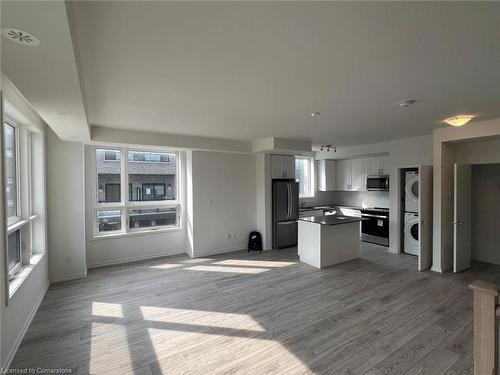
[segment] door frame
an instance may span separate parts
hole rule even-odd
[[[404,174],[408,171],[419,171],[419,165],[409,165],[407,166],[402,166],[397,168],[396,183],[396,207],[395,211],[398,215],[397,226],[396,224],[397,229],[396,246],[395,252],[402,255],[404,247],[404,234],[403,236],[404,229],[405,215],[404,209],[403,202],[405,195],[405,178]]]

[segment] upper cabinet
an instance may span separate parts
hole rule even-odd
[[[318,160],[316,164],[316,170],[318,182],[318,191],[332,191],[336,190],[335,181],[336,183],[336,164],[335,160]]]
[[[318,191],[366,191],[366,180],[368,175],[382,175],[389,174],[387,159],[386,157],[379,157],[375,158],[367,158],[335,160],[319,160],[316,164],[317,181]]]
[[[351,169],[351,175],[350,190],[355,191],[362,191],[366,181],[365,166],[365,159],[350,159]]]
[[[335,173],[334,190],[341,191],[366,191],[366,177],[369,175],[379,175],[388,174],[387,162],[387,158],[383,157],[376,158],[363,158],[357,159],[335,160]]]
[[[287,155],[271,155],[271,163],[272,179],[295,179],[295,157]]]
[[[374,158],[366,159],[369,161],[368,166],[369,167],[367,175],[384,175],[389,173],[387,164],[387,158],[385,157],[377,157],[379,158]]]
[[[351,160],[336,160],[335,186],[335,190],[345,191],[350,190],[351,184]]]

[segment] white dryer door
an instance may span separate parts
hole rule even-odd
[[[405,206],[405,210],[408,212],[418,212],[419,192],[419,176],[420,175],[416,174],[406,181],[405,188],[405,195],[406,199]]]

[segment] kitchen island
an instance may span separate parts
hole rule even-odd
[[[353,259],[359,258],[360,246],[360,222],[367,219],[345,216],[330,215],[326,216],[313,216],[300,218],[298,222],[298,253],[300,261],[321,269],[327,267]]]

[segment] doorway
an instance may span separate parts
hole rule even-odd
[[[433,197],[432,190],[433,177],[432,166],[426,165],[421,165],[415,167],[399,168],[399,174],[400,188],[399,192],[400,200],[400,210],[399,214],[400,226],[400,248],[402,253],[418,257],[418,271],[428,270],[431,266],[432,256],[432,201]]]
[[[500,209],[500,164],[492,163],[488,164],[454,164],[454,209],[453,232],[453,272],[459,272],[470,268],[472,260],[500,265],[500,254],[498,250],[498,230],[500,226],[500,218],[498,214]]]

